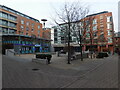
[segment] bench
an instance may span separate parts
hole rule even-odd
[[[46,60],[46,64],[50,64],[50,63],[52,56],[51,54],[47,54],[43,53],[41,54],[37,54],[36,53],[35,58],[32,59],[32,61],[39,60],[41,59]]]

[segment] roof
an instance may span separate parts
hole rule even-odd
[[[93,16],[101,14],[108,13],[108,11],[102,11],[104,12],[95,13],[95,14],[88,15],[85,17]]]
[[[33,20],[37,22],[41,22],[40,21],[34,18],[20,12],[15,10],[3,5],[0,5],[0,8],[4,9],[13,13],[27,18]]]
[[[10,35],[6,34],[2,34],[4,35],[0,35],[1,36],[18,36],[30,38],[35,38],[30,36],[25,35],[13,34],[8,34]],[[36,37],[36,39],[46,40],[51,41],[53,41],[51,39],[39,38]]]

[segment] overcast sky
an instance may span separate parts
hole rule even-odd
[[[54,8],[58,8],[62,6],[62,4],[66,1],[71,2],[76,0],[0,0],[0,4],[3,5],[4,5],[20,12],[32,17],[37,19],[40,20],[44,18],[48,20],[46,23],[47,28],[48,27],[51,27],[52,25],[52,21],[50,17],[54,15]],[[120,0],[82,0],[83,4],[87,6],[89,6],[90,10],[90,14],[96,13],[104,11],[108,11],[113,13],[114,26],[114,30],[117,31],[118,31],[118,1]]]

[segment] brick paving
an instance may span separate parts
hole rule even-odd
[[[84,59],[84,61],[77,60],[71,61],[71,64],[67,64],[67,61],[65,57],[64,56],[58,57],[55,56],[57,55],[53,55],[53,57],[51,61],[51,64],[47,65],[46,65],[44,60],[42,60],[36,63],[31,61],[33,57],[33,54],[29,55],[22,55],[14,57],[3,56],[3,88],[117,88],[118,86],[118,60],[117,55],[111,56],[107,58],[101,59]],[[39,69],[38,71],[34,71],[31,69]]]

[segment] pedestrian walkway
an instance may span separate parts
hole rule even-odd
[[[16,57],[3,56],[3,87],[6,88],[104,88],[117,88],[118,83],[117,78],[118,80],[118,75],[117,70],[118,72],[117,65],[118,65],[117,60],[118,62],[117,56],[112,56],[102,59],[84,59],[84,61],[77,60],[71,61],[71,64],[67,64],[67,59],[63,56],[58,57],[55,55],[54,54],[52,60],[51,64],[46,65],[43,61],[36,63],[37,62],[32,62],[32,57],[35,55],[27,54],[26,55],[14,56]],[[39,69],[35,71],[33,69]]]
[[[49,66],[62,69],[67,69],[65,70],[69,69],[80,70],[78,69],[83,70],[88,70],[93,68],[102,63],[104,62],[101,60],[104,60],[104,58],[100,59],[94,58],[93,59],[87,58],[83,59],[83,61],[79,60],[81,59],[69,61],[71,62],[71,64],[67,64],[68,60],[67,62],[68,58],[67,60],[68,57],[66,56],[68,55],[62,54],[58,57],[58,56],[54,54],[53,56],[52,54],[51,64],[49,64]],[[29,61],[32,61],[32,58],[36,57],[33,55],[35,54],[24,54],[19,56],[18,54],[17,57],[23,58]],[[36,63],[41,64],[46,64],[46,61],[44,60],[38,60],[38,62]],[[89,65],[88,63],[93,63]]]

